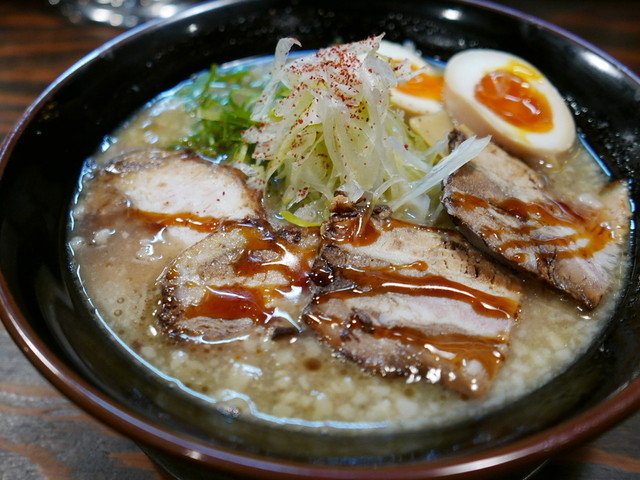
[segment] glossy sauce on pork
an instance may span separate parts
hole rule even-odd
[[[323,228],[323,242],[312,272],[314,296],[302,315],[308,325],[337,352],[359,364],[366,371],[387,377],[403,376],[415,383],[422,379],[441,383],[467,397],[482,397],[490,388],[492,380],[504,363],[511,332],[515,328],[519,312],[522,286],[518,278],[500,266],[490,262],[455,231],[421,226],[395,220],[375,211],[367,221],[358,219],[367,210],[354,205],[351,212],[342,207]],[[348,224],[360,225],[366,222],[365,233],[355,242],[351,240],[353,229]]]

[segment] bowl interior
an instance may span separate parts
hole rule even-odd
[[[202,402],[182,396],[146,368],[131,362],[129,353],[99,322],[94,322],[69,277],[65,241],[67,212],[83,160],[94,152],[104,136],[152,97],[213,63],[272,53],[279,37],[297,36],[307,50],[384,32],[387,39],[401,42],[410,38],[424,54],[445,60],[457,51],[471,47],[499,48],[521,56],[541,68],[568,100],[579,129],[614,178],[632,178],[632,196],[636,200],[640,143],[640,109],[636,108],[640,88],[636,78],[593,48],[540,22],[496,9],[492,5],[442,0],[418,1],[287,2],[278,0],[239,0],[201,5],[173,19],[134,30],[99,50],[65,74],[39,99],[4,143],[2,154],[3,175],[0,191],[0,260],[4,279],[3,290],[4,318],[12,334],[32,350],[32,361],[60,388],[88,410],[140,441],[179,454],[192,450],[211,463],[266,458],[317,465],[362,465],[455,462],[457,458],[478,459],[511,442],[526,457],[523,441],[545,430],[598,413],[597,428],[603,428],[616,419],[603,417],[597,407],[626,387],[635,389],[628,408],[640,402],[640,388],[635,380],[640,372],[640,320],[636,303],[639,291],[636,241],[631,246],[634,260],[625,290],[604,337],[561,376],[514,404],[482,418],[442,429],[391,434],[339,434],[321,436],[306,432],[293,432],[232,418]]]

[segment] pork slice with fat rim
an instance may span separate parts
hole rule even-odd
[[[274,337],[284,332],[295,333],[301,329],[298,323],[300,311],[308,295],[309,272],[317,251],[317,230],[292,227],[274,229],[263,220],[231,221],[221,224],[217,230],[176,257],[159,280],[162,295],[157,314],[161,327],[170,335],[180,339],[208,343],[226,342],[257,332]]]
[[[312,274],[315,293],[303,316],[306,322],[334,351],[358,364],[367,372],[385,376],[405,376],[411,381],[441,382],[450,388],[468,397],[481,397],[487,392],[493,379],[506,357],[510,335],[520,308],[520,281],[501,266],[490,262],[455,231],[428,228],[382,219],[375,215],[369,220],[363,221],[356,216],[335,218],[324,228],[322,246]],[[355,239],[334,234],[350,229],[344,223],[357,222],[363,234]]]
[[[234,168],[212,163],[191,152],[159,149],[142,149],[123,154],[112,160],[91,179],[93,186],[87,206],[92,215],[106,219],[119,216],[125,211],[128,221],[140,222],[152,229],[166,229],[167,234],[187,247],[206,237],[223,221],[260,217],[264,215],[259,193],[248,187],[243,174]]]
[[[445,180],[442,199],[447,211],[472,243],[512,266],[530,273],[571,296],[588,308],[596,308],[609,287],[613,270],[618,268],[622,249],[628,232],[630,209],[627,185],[623,182],[611,182],[592,203],[571,202],[549,189],[545,177],[491,143],[478,157],[461,168]],[[461,140],[459,134],[452,137],[453,144]]]

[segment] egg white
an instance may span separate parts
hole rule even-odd
[[[420,71],[432,75],[438,75],[435,69],[421,57],[419,53],[410,45],[401,45],[390,41],[382,40],[377,53],[382,56],[398,62],[403,61],[408,61],[410,65],[415,71]],[[442,102],[431,99],[411,95],[392,87],[390,94],[391,103],[412,115],[419,115],[438,112],[444,108]]]
[[[460,52],[451,58],[445,67],[443,97],[445,108],[455,121],[466,126],[480,136],[491,135],[494,142],[512,153],[526,160],[540,161],[549,159],[569,150],[575,142],[576,131],[573,116],[558,91],[543,74],[532,65],[521,58],[505,52],[487,49],[471,49]],[[546,132],[532,132],[509,123],[475,99],[475,88],[486,74],[498,70],[512,71],[513,64],[530,74],[524,78],[548,100],[552,113],[552,129]]]

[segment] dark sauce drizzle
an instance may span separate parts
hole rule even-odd
[[[509,256],[516,262],[523,263],[527,257],[526,250],[535,249],[538,260],[563,259],[576,257],[588,259],[601,250],[616,237],[613,230],[598,214],[587,217],[579,214],[569,205],[563,202],[550,200],[544,203],[527,203],[515,198],[510,198],[497,204],[497,208],[518,219],[520,223],[518,227],[509,231],[502,229],[484,229],[481,233],[484,238],[499,239],[506,235],[517,235],[522,238],[502,241],[495,247],[504,254],[510,249]],[[466,210],[473,210],[477,208],[492,208],[487,201],[468,193],[456,192],[452,196],[452,200],[460,207]],[[531,235],[533,231],[546,227],[560,227],[560,225],[572,229],[573,233],[553,238],[535,238]],[[585,244],[579,247],[578,242],[586,240]]]
[[[189,316],[206,316],[231,320],[239,318],[250,318],[258,323],[267,324],[276,318],[274,309],[267,306],[272,300],[293,295],[296,288],[300,291],[308,289],[311,253],[298,246],[281,238],[267,225],[261,222],[234,223],[230,222],[221,224],[221,230],[239,229],[247,242],[242,253],[232,266],[238,276],[248,277],[278,271],[285,280],[281,285],[274,287],[263,285],[256,287],[237,285],[229,289],[217,289],[209,288],[203,301],[189,312]],[[275,257],[266,261],[261,253],[267,251],[275,253]]]
[[[393,265],[374,268],[360,269],[352,267],[333,267],[332,275],[338,274],[349,282],[345,288],[317,294],[313,299],[316,304],[324,303],[331,298],[347,299],[356,296],[372,296],[389,293],[394,293],[412,296],[426,296],[451,299],[467,303],[479,314],[486,317],[507,319],[514,318],[518,310],[518,302],[506,297],[492,295],[438,275],[415,276],[403,275],[400,270],[415,270],[424,271],[429,267],[423,262],[417,262],[407,265]],[[318,279],[318,272],[314,272],[314,282],[327,283],[327,279]]]
[[[190,212],[171,214],[144,211],[134,208],[128,208],[129,216],[145,224],[150,228],[159,230],[171,226],[178,226],[187,227],[193,230],[204,233],[212,233],[220,226],[221,222],[217,217],[204,217],[198,216]]]

